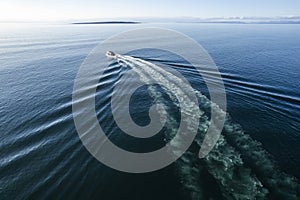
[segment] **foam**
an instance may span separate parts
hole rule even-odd
[[[164,86],[165,91],[176,106],[180,107],[181,111],[188,115],[196,115],[200,120],[198,132],[193,145],[197,146],[196,150],[189,150],[176,162],[179,175],[184,191],[189,194],[191,199],[204,199],[204,193],[205,181],[202,176],[207,173],[217,184],[215,187],[221,192],[221,196],[226,199],[250,199],[281,198],[298,199],[300,188],[299,184],[295,178],[279,170],[276,164],[271,158],[269,154],[264,150],[261,144],[245,134],[239,125],[233,122],[227,113],[225,125],[221,135],[218,141],[210,153],[204,158],[200,160],[198,157],[198,151],[203,141],[206,132],[210,124],[210,109],[214,110],[220,116],[226,114],[214,103],[198,91],[192,91],[197,95],[200,110],[195,110],[195,105],[188,103],[192,102],[188,95],[186,95],[186,91],[191,92],[189,88],[183,83],[181,79],[152,63],[140,59],[127,56],[118,56],[119,62],[128,66],[140,76],[140,80],[146,84],[151,84],[154,82]],[[178,131],[174,128],[178,122],[174,117],[166,112],[169,108],[168,103],[156,86],[149,86],[148,89],[150,95],[156,103],[163,107],[161,116],[167,116],[167,124],[168,130],[166,136],[166,141],[170,141]],[[180,146],[181,140],[177,140],[171,145]]]

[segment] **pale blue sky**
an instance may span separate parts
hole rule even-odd
[[[300,0],[185,0],[126,0],[76,0],[0,0],[0,21],[27,20],[71,20],[117,18],[144,17],[194,17],[208,18],[213,17],[244,16],[261,16],[265,17],[282,16],[293,16],[300,15]]]

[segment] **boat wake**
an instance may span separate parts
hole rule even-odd
[[[300,195],[300,186],[296,178],[281,171],[271,156],[258,141],[253,140],[250,136],[244,133],[241,126],[233,122],[229,115],[220,109],[219,106],[212,102],[204,95],[199,91],[190,88],[183,84],[182,79],[170,72],[152,63],[142,59],[129,56],[120,55],[109,51],[106,55],[110,58],[115,59],[118,63],[137,74],[141,82],[148,85],[148,92],[156,104],[160,105],[159,114],[166,121],[165,126],[167,130],[164,135],[166,142],[170,141],[175,137],[180,119],[174,115],[171,104],[175,105],[180,111],[181,119],[183,114],[192,116],[199,119],[200,123],[197,129],[197,134],[191,146],[176,162],[177,173],[180,178],[184,194],[191,199],[206,199],[211,198],[234,199],[297,199]],[[226,119],[222,133],[212,151],[205,157],[199,160],[198,153],[202,144],[211,121],[211,110],[219,114],[215,117],[220,117],[226,115]],[[195,106],[189,96],[191,92],[196,95],[198,102],[198,106]],[[172,143],[173,146],[180,146],[182,141],[178,140]],[[193,126],[196,122],[190,121],[188,125]],[[164,93],[168,94],[168,99],[162,94]]]

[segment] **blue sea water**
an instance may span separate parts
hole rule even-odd
[[[300,46],[300,25],[225,24],[175,24],[89,25],[50,24],[1,24],[0,40],[0,199],[42,199],[46,198],[73,199],[163,199],[234,199],[238,197],[251,200],[250,196],[238,196],[233,194],[247,194],[241,183],[246,185],[257,178],[262,183],[261,199],[299,199],[300,143]],[[189,36],[201,44],[212,57],[221,73],[225,86],[227,98],[227,111],[231,117],[228,127],[242,127],[243,131],[230,132],[228,128],[224,132],[224,138],[240,156],[243,163],[232,167],[233,171],[251,171],[249,177],[231,178],[241,182],[231,183],[225,174],[236,173],[228,171],[206,160],[193,161],[194,157],[188,155],[181,160],[159,171],[143,174],[129,174],[111,169],[100,163],[88,153],[80,141],[74,125],[72,113],[72,95],[74,80],[80,66],[91,50],[108,37],[126,30],[149,26],[161,27],[177,30]],[[117,63],[113,63],[107,73],[106,87],[98,87],[96,110],[103,128],[114,132],[112,139],[129,149],[136,141],[121,140],[118,136],[118,130],[110,120],[110,113],[106,111],[110,105],[107,100],[109,93],[122,70]],[[132,55],[158,64],[162,63],[172,67],[182,74],[205,95],[209,97],[201,79],[195,75],[195,71],[185,63],[161,52],[141,51]],[[136,106],[132,108],[133,118],[140,124],[147,123],[148,118],[144,116],[152,99],[145,97],[146,87],[136,94],[142,96],[143,103],[135,102]],[[281,183],[282,175],[286,177],[295,177]],[[259,155],[255,158],[247,152],[255,152]],[[259,150],[253,141],[260,142]],[[251,139],[243,139],[245,135],[249,135]],[[220,159],[221,166],[227,161]],[[278,194],[276,190],[287,189]],[[219,152],[221,157],[226,152]],[[239,142],[246,144],[238,146]]]

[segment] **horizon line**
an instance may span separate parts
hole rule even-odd
[[[206,22],[204,21],[223,20],[229,20],[227,21],[234,20],[246,21],[249,20],[295,20],[300,21],[300,15],[285,15],[283,16],[219,16],[205,17],[189,16],[167,17],[156,17],[146,16],[136,17],[138,16],[132,17],[107,17],[91,18],[77,19],[79,18],[69,19],[46,19],[38,20],[34,19],[18,20],[1,20],[0,18],[0,23],[38,23],[49,22],[74,23],[92,21],[130,21],[149,22],[153,21],[154,22],[158,22],[157,19],[160,22],[166,21],[167,22],[172,22],[171,20],[189,20],[183,22],[193,22],[191,21],[192,19],[195,23],[196,21],[194,20]],[[178,22],[176,21],[172,21],[175,22]]]

